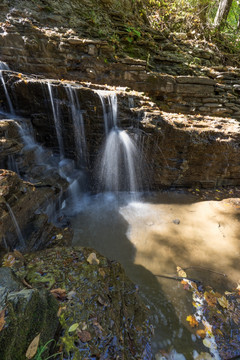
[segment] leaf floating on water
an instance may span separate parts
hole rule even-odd
[[[187,316],[186,320],[188,321],[191,327],[195,327],[196,325],[196,328],[199,324],[195,317],[191,315],[190,315],[188,316]]]
[[[98,265],[100,261],[98,260],[95,253],[92,253],[88,256],[87,261],[88,263],[92,265]]]
[[[207,331],[200,329],[196,331],[196,335],[202,338],[203,340],[206,336],[206,332]]]
[[[37,351],[40,339],[40,334],[38,334],[32,341],[29,346],[26,353],[26,358],[28,359],[32,359],[35,355]]]
[[[2,331],[3,327],[4,329],[5,321],[5,310],[4,308],[1,312],[0,310],[0,331]]]
[[[181,277],[186,278],[187,276],[186,272],[179,266],[177,266],[177,272],[179,277]]]
[[[229,307],[229,303],[225,296],[221,296],[223,297],[217,299],[218,303],[224,308],[228,308]]]
[[[217,300],[216,295],[212,292],[205,292],[204,295],[204,297],[209,306],[215,306],[217,304]]]
[[[84,331],[79,331],[77,335],[78,335],[79,339],[84,343],[85,343],[91,340],[92,338],[91,334],[87,331],[83,330]]]
[[[72,332],[76,331],[77,327],[78,329],[79,323],[74,323],[74,324],[70,326],[68,332]]]

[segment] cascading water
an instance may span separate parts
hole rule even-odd
[[[22,234],[18,223],[14,214],[10,206],[6,201],[5,203],[8,210],[12,220],[15,227],[15,228],[18,238],[21,248],[25,249],[26,247],[26,245]]]
[[[49,95],[51,103],[51,105],[53,116],[56,132],[59,147],[60,157],[62,160],[64,157],[64,147],[62,133],[62,128],[60,120],[60,118],[58,115],[57,106],[53,96],[52,85],[50,82],[47,83],[48,87]]]
[[[4,90],[7,101],[9,108],[10,113],[14,115],[15,114],[14,110],[9,94],[7,90],[6,84],[4,79],[2,71],[5,70],[10,70],[7,64],[1,61],[0,62],[0,79],[2,83]]]
[[[139,162],[140,156],[139,151],[133,139],[129,136],[125,130],[121,130],[118,126],[117,115],[117,97],[115,93],[103,91],[97,91],[101,101],[102,105],[106,137],[99,163],[99,179],[101,190],[113,192],[125,191],[136,192],[140,190]],[[105,102],[107,97],[107,107]]]
[[[67,84],[66,90],[70,104],[74,133],[75,144],[77,161],[76,161],[78,166],[82,168],[86,167],[88,161],[87,150],[84,123],[83,116],[81,111],[76,89],[74,88],[69,84]]]

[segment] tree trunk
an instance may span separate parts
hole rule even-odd
[[[220,0],[219,6],[214,20],[214,26],[217,27],[221,27],[221,26],[226,20],[230,10],[233,0]]]

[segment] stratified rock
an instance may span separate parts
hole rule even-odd
[[[20,248],[24,251],[35,249],[40,249],[44,247],[51,246],[57,243],[69,244],[71,242],[72,234],[68,228],[64,229],[57,228],[48,221],[47,215],[41,213],[51,199],[56,201],[60,191],[59,187],[45,186],[38,186],[28,182],[23,181],[16,173],[6,170],[0,170],[0,222],[1,244],[9,249]]]
[[[35,288],[51,289],[52,293],[61,300],[60,322],[63,329],[58,345],[63,348],[64,358],[72,357],[76,360],[95,358],[104,359],[151,359],[150,342],[150,329],[147,320],[147,309],[138,296],[136,288],[126,276],[120,264],[109,260],[97,253],[93,249],[81,248],[56,248],[42,251],[35,254],[25,255],[23,259],[16,260],[12,268],[18,277],[23,278]],[[97,261],[89,264],[88,258],[91,253],[95,253]]]
[[[49,340],[54,338],[59,322],[57,315],[58,307],[58,303],[48,291],[44,290],[30,289],[26,289],[15,276],[11,269],[7,268],[0,268],[0,309],[4,314],[4,325],[0,332],[0,346],[1,360],[26,360],[26,352],[30,344],[35,337],[40,333],[40,342],[39,346],[43,346]],[[48,346],[43,356],[47,356],[50,350]]]

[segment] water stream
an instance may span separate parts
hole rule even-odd
[[[17,220],[10,206],[6,201],[5,203],[11,217],[13,224],[14,224],[17,235],[21,248],[21,249],[25,249],[26,248],[26,244],[22,234]]]

